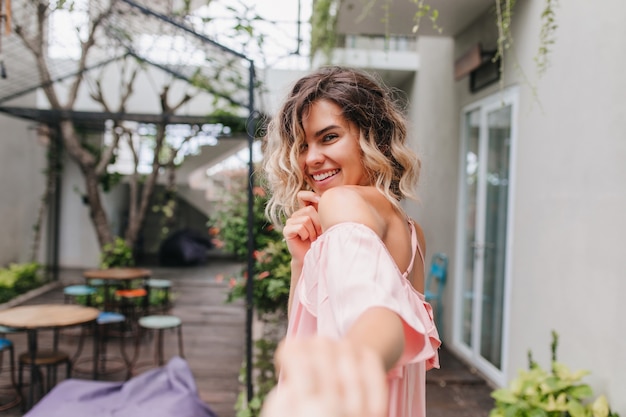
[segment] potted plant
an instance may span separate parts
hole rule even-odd
[[[491,394],[495,401],[495,406],[490,413],[490,417],[619,417],[617,413],[611,411],[606,396],[600,395],[594,401],[592,388],[581,381],[584,376],[588,375],[590,371],[582,370],[573,372],[565,365],[557,361],[556,355],[558,343],[558,335],[553,330],[551,349],[552,357],[550,370],[546,370],[533,360],[531,351],[528,354],[529,370],[520,370],[517,378],[511,381],[508,387],[495,390]]]

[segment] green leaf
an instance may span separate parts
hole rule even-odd
[[[579,400],[584,399],[593,395],[593,391],[589,385],[585,384],[578,385],[567,388],[567,392],[571,397]]]
[[[515,404],[520,398],[507,389],[503,388],[495,390],[491,393],[491,397],[495,399],[497,402],[501,402],[507,404]]]
[[[591,409],[593,417],[608,417],[610,412],[608,403],[607,399],[604,395],[600,395],[591,405]]]
[[[586,417],[589,415],[587,411],[583,405],[578,401],[574,400],[572,400],[568,402],[567,408],[569,413],[570,413],[571,417]]]

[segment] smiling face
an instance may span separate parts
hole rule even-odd
[[[357,126],[344,118],[340,107],[331,100],[316,100],[303,115],[302,122],[305,136],[304,141],[299,150],[298,163],[307,182],[316,193],[321,194],[327,189],[341,185],[369,185],[370,181],[362,163],[362,153],[359,143],[359,130]]]

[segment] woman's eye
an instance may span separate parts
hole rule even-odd
[[[323,142],[328,142],[333,140],[339,136],[335,134],[327,134],[329,135],[325,135],[322,139]]]
[[[303,152],[307,150],[308,148],[308,144],[304,143],[302,144],[301,144],[299,148],[300,152]]]

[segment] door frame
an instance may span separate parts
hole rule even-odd
[[[519,89],[516,85],[500,91],[463,107],[460,116],[460,129],[459,166],[455,247],[456,259],[453,272],[454,288],[452,349],[464,360],[474,367],[489,380],[499,386],[506,385],[508,372],[509,334],[511,290],[513,255],[512,247],[514,232],[514,205],[516,164],[518,128],[519,98]],[[464,243],[465,209],[466,200],[465,191],[465,175],[467,135],[465,120],[467,113],[479,109],[483,112],[493,109],[499,102],[503,105],[511,105],[511,128],[509,164],[509,187],[507,199],[507,216],[506,257],[504,280],[501,365],[500,370],[481,356],[477,346],[471,348],[464,344],[462,336],[463,282],[465,247]],[[486,143],[479,143],[479,147],[485,147]],[[480,326],[472,324],[474,330]]]

